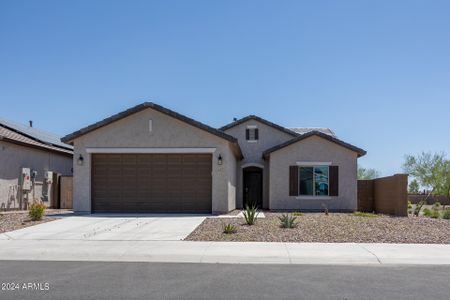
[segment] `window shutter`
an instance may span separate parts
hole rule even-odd
[[[255,140],[258,140],[259,138],[259,131],[257,127],[255,130],[254,128],[255,132]]]
[[[249,140],[250,130],[248,129],[246,129],[246,140]]]
[[[339,194],[339,167],[337,166],[330,166],[329,169],[329,195],[332,196],[338,196]]]
[[[298,170],[298,166],[290,166],[289,169],[289,196],[298,196],[299,194],[299,180],[298,176],[299,172]]]

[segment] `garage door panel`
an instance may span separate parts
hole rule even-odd
[[[212,156],[209,154],[93,154],[92,161],[92,181],[93,211],[112,212],[211,212]]]

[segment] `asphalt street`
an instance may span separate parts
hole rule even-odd
[[[257,265],[235,264],[196,264],[174,263],[79,262],[12,261],[0,261],[0,272],[1,284],[0,299],[160,299],[450,299],[450,266],[338,266],[316,265]]]

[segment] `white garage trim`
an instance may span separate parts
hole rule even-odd
[[[214,153],[217,148],[103,148],[86,148],[86,153],[149,153],[153,153],[157,154],[162,153]]]

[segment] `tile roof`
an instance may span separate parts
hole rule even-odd
[[[4,139],[13,142],[30,145],[30,146],[44,148],[49,150],[61,152],[69,154],[73,154],[73,147],[69,145],[65,144],[60,141],[58,136],[32,127],[28,127],[24,125],[2,119],[0,119],[0,140]]]
[[[304,134],[313,131],[318,131],[335,137],[336,136],[334,132],[331,129],[327,128],[323,128],[305,127],[298,127],[296,128],[287,128],[290,130],[295,132],[299,134]]]

